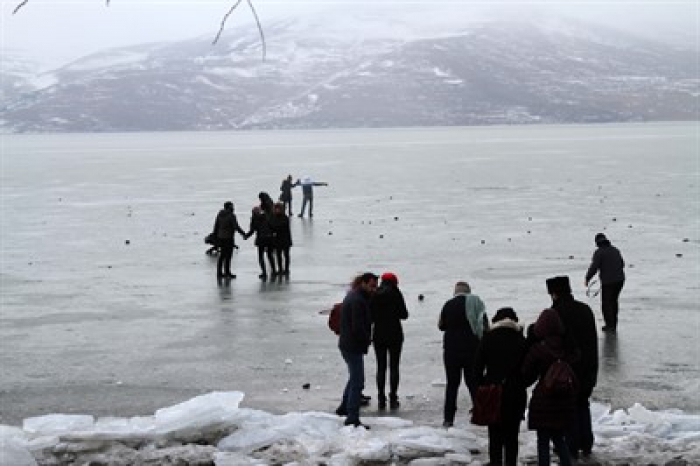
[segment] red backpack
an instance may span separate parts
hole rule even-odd
[[[567,362],[561,359],[557,359],[548,368],[542,380],[542,387],[545,393],[558,397],[569,396],[575,393],[577,389],[577,380],[572,368]]]
[[[335,303],[331,309],[328,320],[328,326],[336,335],[340,335],[341,327],[342,303]]]

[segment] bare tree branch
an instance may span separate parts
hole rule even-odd
[[[222,33],[229,16],[233,13],[234,10],[238,7],[242,0],[236,0],[235,4],[231,7],[229,11],[226,13],[221,22],[220,28],[214,39],[211,45],[215,45],[218,41]]]
[[[266,43],[264,34],[263,29],[256,11],[253,5],[252,0],[246,0],[252,12],[256,22],[261,39],[262,47],[262,61],[265,61],[266,55]]]
[[[21,8],[27,4],[29,0],[23,0],[20,4],[19,3],[13,11],[13,15],[17,13]]]

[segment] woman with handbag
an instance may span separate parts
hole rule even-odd
[[[526,386],[521,373],[521,365],[527,351],[527,345],[515,311],[511,308],[500,308],[492,319],[492,326],[484,335],[477,353],[475,363],[475,373],[480,387],[477,392],[473,414],[477,414],[481,391],[496,393],[501,392],[499,416],[495,419],[488,420],[489,447],[490,465],[517,466],[519,425],[523,419],[527,400]]]

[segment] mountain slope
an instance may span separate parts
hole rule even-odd
[[[522,22],[475,21],[464,28],[427,37],[415,36],[399,40],[386,36],[358,40],[341,33],[321,33],[304,24],[288,21],[267,26],[268,59],[261,61],[259,40],[254,29],[227,34],[215,47],[207,37],[166,44],[150,44],[106,51],[80,60],[41,77],[41,87],[27,82],[3,89],[4,103],[0,116],[5,131],[20,132],[66,131],[128,131],[446,125],[677,120],[698,119],[698,65],[696,53],[616,34],[609,31],[565,24],[534,25]]]

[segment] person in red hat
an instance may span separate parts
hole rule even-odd
[[[390,387],[389,392],[389,407],[393,410],[398,409],[400,405],[397,394],[400,377],[399,366],[404,337],[401,321],[408,318],[408,313],[403,295],[398,287],[398,277],[393,273],[387,272],[381,275],[381,284],[373,297],[370,305],[372,318],[373,330],[372,337],[377,363],[376,379],[378,394],[378,408],[383,411],[387,407],[387,398],[385,388],[386,384],[387,362],[388,361]]]

